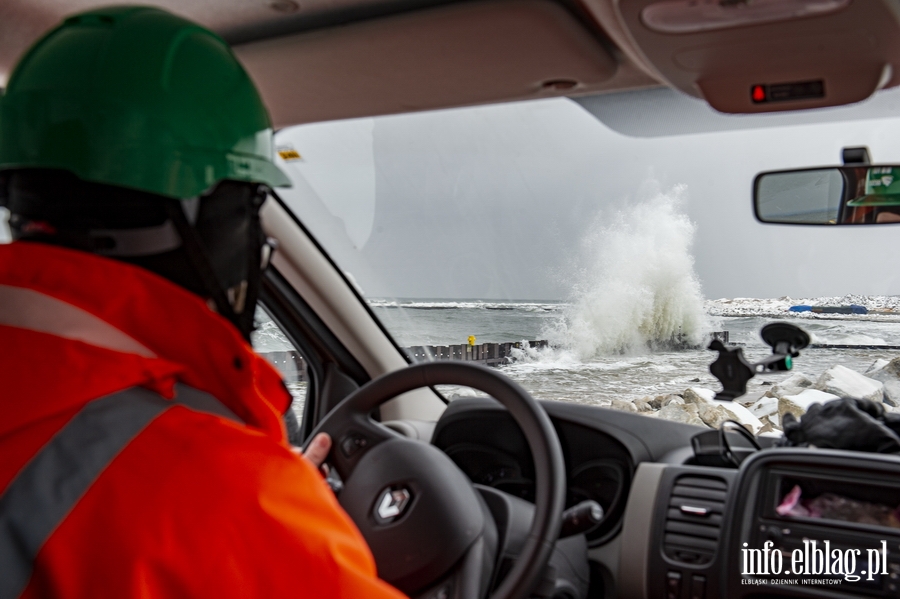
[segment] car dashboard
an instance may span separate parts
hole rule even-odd
[[[448,413],[439,421],[432,442],[448,455],[473,482],[499,490],[534,503],[534,468],[528,447],[516,424],[504,409],[492,401],[459,400],[452,403]],[[634,467],[634,457],[625,445],[610,434],[567,419],[551,417],[560,439],[566,466],[567,495],[566,509],[588,498],[595,501],[604,509],[604,518],[599,527],[588,535],[588,543],[601,544],[619,531]]]
[[[751,455],[738,469],[695,465],[690,438],[705,429],[597,407],[556,402],[542,402],[559,436],[566,466],[567,508],[589,498],[604,508],[603,522],[586,536],[591,579],[586,598],[619,597],[658,599],[710,599],[720,597],[900,597],[900,508],[877,522],[835,516],[783,514],[782,504],[792,489],[809,497],[842,497],[851,502],[873,502],[885,506],[900,506],[900,460],[896,456],[821,449],[769,448]],[[511,417],[498,403],[486,398],[465,398],[452,402],[435,428],[432,443],[444,451],[472,481],[533,502],[533,468],[527,444]],[[823,570],[814,550],[824,550],[826,541],[842,569]]]

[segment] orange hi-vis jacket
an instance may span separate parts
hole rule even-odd
[[[404,595],[377,578],[373,558],[360,534],[313,465],[289,450],[281,417],[291,401],[278,373],[245,343],[235,328],[208,308],[202,299],[143,269],[85,253],[26,242],[0,246],[0,546],[0,597],[126,598],[131,597],[255,597],[397,599]]]

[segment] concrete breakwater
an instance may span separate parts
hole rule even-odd
[[[505,365],[513,361],[513,350],[521,350],[527,347],[533,349],[543,349],[551,346],[547,340],[532,340],[515,342],[444,345],[428,345],[407,347],[402,349],[413,363],[434,360],[459,360],[494,367]],[[298,351],[269,351],[260,354],[276,367],[284,376],[287,383],[307,380],[305,360]],[[710,339],[718,339],[724,343],[729,343],[729,331],[717,331],[710,333]],[[673,349],[688,349],[694,347],[688,344],[682,339],[674,339],[672,345]]]
[[[460,360],[495,367],[511,363],[513,349],[523,349],[526,343],[531,348],[546,348],[550,344],[545,340],[496,343],[485,343],[473,345],[468,344],[428,346],[417,346],[402,348],[405,353],[414,362],[433,360]],[[278,369],[289,383],[308,380],[305,360],[298,351],[271,351],[260,354]]]
[[[403,348],[405,353],[415,362],[434,360],[458,360],[477,363],[489,366],[499,366],[512,362],[512,349],[523,349],[526,343],[529,348],[541,349],[549,346],[549,342],[545,340],[535,340],[533,341],[494,343],[485,343],[473,345],[462,344],[456,345],[418,346]]]

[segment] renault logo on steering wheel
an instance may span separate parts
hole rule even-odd
[[[410,492],[405,488],[388,488],[383,491],[375,505],[375,519],[380,524],[386,524],[397,520],[403,513],[409,503],[411,496]]]

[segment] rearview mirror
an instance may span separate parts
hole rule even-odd
[[[754,180],[754,206],[757,220],[766,223],[821,225],[876,224],[900,223],[900,166],[886,165],[853,165],[760,173]]]

